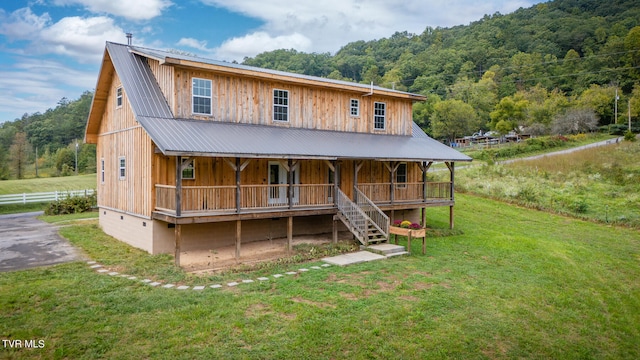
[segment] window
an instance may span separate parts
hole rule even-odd
[[[101,184],[104,184],[105,180],[105,163],[104,158],[101,158],[100,162],[101,166],[100,169],[101,173],[100,174]]]
[[[196,114],[212,115],[211,107],[212,97],[211,93],[212,85],[212,81],[210,80],[196,78],[192,78],[192,93],[193,113]]]
[[[377,130],[385,130],[386,105],[386,103],[376,102],[374,104],[374,129]]]
[[[195,179],[195,169],[194,167],[195,159],[186,159],[182,169],[182,179],[192,180]]]
[[[407,179],[407,163],[400,163],[396,171],[396,181],[397,187],[402,188],[406,187]]]
[[[359,100],[357,99],[351,99],[350,102],[350,116],[355,117],[359,116]]]
[[[273,94],[273,121],[281,121],[285,122],[289,121],[288,116],[288,90],[280,90],[274,89]]]
[[[124,180],[126,176],[126,161],[125,157],[119,157],[119,178],[120,180]]]
[[[118,87],[116,90],[116,108],[118,108],[122,107],[123,101],[123,92],[122,87]]]

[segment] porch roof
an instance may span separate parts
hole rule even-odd
[[[167,155],[260,158],[345,159],[349,158],[364,159],[419,161],[471,161],[469,157],[429,137],[414,122],[413,127],[413,136],[384,135],[281,127],[220,122],[138,116],[138,119],[163,154]]]

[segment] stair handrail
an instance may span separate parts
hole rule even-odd
[[[372,223],[385,238],[388,238],[389,234],[390,226],[390,221],[388,216],[371,200],[361,191],[355,187],[356,195],[355,197],[356,201],[356,205],[365,213]]]
[[[366,241],[367,227],[367,223],[372,223],[371,220],[363,210],[345,194],[341,189],[337,189],[336,196],[336,204],[340,212],[353,227],[358,234],[361,241]]]

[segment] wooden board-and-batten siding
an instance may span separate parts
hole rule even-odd
[[[296,83],[290,83],[260,78],[218,73],[204,69],[199,70],[177,66],[161,65],[155,60],[149,58],[148,62],[175,117],[203,120],[327,130],[338,131],[400,135],[412,135],[412,99],[377,95],[369,96],[366,91],[356,92],[321,87]],[[208,79],[212,81],[212,112],[210,116],[196,115],[192,113],[192,78]],[[287,90],[289,94],[289,122],[273,121],[273,89]],[[386,103],[386,128],[382,130],[374,130],[373,110],[375,101]],[[360,100],[360,116],[350,116],[351,99]]]
[[[152,161],[153,147],[151,139],[136,120],[123,90],[122,106],[118,107],[116,103],[116,89],[121,86],[119,78],[114,74],[99,131],[96,152],[98,167],[97,172],[98,206],[100,206],[150,218],[155,194],[152,190]],[[125,157],[125,178],[120,180],[119,167],[120,157]],[[104,159],[104,184],[102,181],[101,160]]]

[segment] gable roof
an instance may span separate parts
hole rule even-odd
[[[199,156],[342,159],[347,158],[416,161],[471,161],[469,157],[429,137],[414,123],[412,128],[413,136],[385,135],[244,124],[174,118],[170,108],[160,89],[144,57],[169,59],[168,55],[176,56],[177,60],[193,61],[192,57],[112,43],[107,43],[103,63],[87,125],[85,138],[88,142],[96,139],[109,88],[108,80],[114,71],[118,74],[136,119],[164,155]],[[249,71],[298,79],[311,79],[338,87],[352,86],[366,92],[371,88],[364,85],[306,76],[206,60],[206,64],[222,67],[227,66],[236,71]],[[408,94],[387,89],[378,88],[401,96]]]

